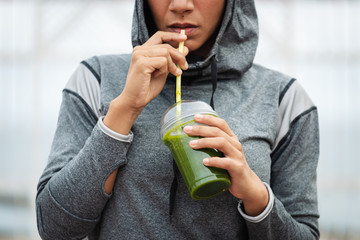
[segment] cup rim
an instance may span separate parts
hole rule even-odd
[[[217,114],[212,108],[210,105],[202,101],[196,100],[182,100],[182,101],[175,103],[168,108],[163,114],[161,120],[161,127],[160,131],[161,135],[161,138],[163,138],[168,130],[170,130],[170,126],[173,126],[179,119],[175,114],[166,119],[167,114],[172,110],[175,111],[177,105],[181,104],[182,106],[180,119],[182,120],[183,120],[187,119],[195,114],[209,114],[218,116],[217,115]],[[194,113],[194,109],[188,110],[187,108],[184,112],[184,106],[186,109],[188,104],[192,104],[195,103],[199,104],[197,109],[196,107]],[[183,121],[185,122],[189,121],[187,120],[188,121]]]

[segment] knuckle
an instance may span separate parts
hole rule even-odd
[[[164,43],[163,46],[167,49],[171,50],[174,48],[168,43]]]
[[[234,162],[229,159],[226,160],[228,161],[224,161],[224,168],[229,169],[231,169],[233,165],[233,163],[231,162]]]
[[[155,37],[160,37],[165,33],[162,31],[158,31],[152,36]]]
[[[227,125],[226,121],[224,119],[220,118],[219,117],[219,122],[220,126],[224,127],[225,126]]]
[[[162,55],[167,56],[169,55],[168,49],[165,47],[160,47],[159,49],[159,53]]]
[[[236,148],[242,152],[243,152],[243,146],[242,145],[237,138],[233,138],[235,145]]]
[[[185,57],[181,56],[181,57],[178,63],[182,66],[185,67],[187,61],[186,61]]]
[[[167,58],[165,57],[161,57],[159,58],[162,64],[167,65]]]
[[[234,161],[234,167],[237,171],[241,172],[244,171],[245,167],[245,165],[244,161]]]
[[[205,121],[209,119],[210,115],[204,114],[200,114],[202,117],[203,122],[205,119]]]
[[[201,126],[197,125],[193,125],[192,127],[192,131],[194,134],[198,134],[201,130]]]
[[[243,164],[241,164],[241,163],[237,161],[237,162],[234,163],[234,170],[236,170],[236,172],[241,173],[243,170]]]
[[[217,166],[218,166],[222,163],[224,162],[220,162],[222,159],[218,157],[213,157],[209,160],[211,160],[212,165]]]
[[[214,127],[212,129],[214,135],[217,136],[221,136],[223,132],[223,131],[218,128]]]
[[[219,142],[223,147],[223,145],[227,144],[227,140],[223,137],[219,137],[218,140],[219,138]]]
[[[170,64],[170,62],[168,68],[175,74],[177,70],[177,66],[174,64]]]
[[[141,60],[142,55],[140,54],[140,50],[138,49],[134,49],[133,51],[132,58],[133,60],[138,61],[140,58]]]
[[[155,47],[153,48],[152,49],[152,55],[162,56],[166,55],[166,49],[165,51],[163,47]]]
[[[212,165],[216,165],[214,166],[219,167],[225,169],[229,169],[231,164],[230,161],[231,160],[225,157],[224,158],[218,157],[213,158],[217,160],[215,160],[216,163]]]
[[[138,65],[141,60],[141,58],[134,56],[132,60],[132,61],[134,64],[134,66]]]
[[[146,63],[146,61],[144,57],[142,56],[136,56],[135,59],[136,63],[140,64],[141,65],[147,64]]]

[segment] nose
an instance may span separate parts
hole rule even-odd
[[[169,6],[169,10],[179,14],[183,14],[183,13],[192,11],[194,9],[194,5],[193,0],[171,0],[171,2]]]

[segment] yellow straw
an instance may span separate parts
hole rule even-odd
[[[180,102],[181,100],[181,75],[180,75],[176,77],[176,102]],[[179,46],[178,50],[182,53],[183,53],[184,45],[184,41],[183,41],[179,43]],[[185,30],[181,30],[180,33],[181,34],[185,35]],[[181,69],[179,65],[176,66],[180,69]]]
[[[176,77],[176,103],[180,103],[181,99],[181,75],[180,75]],[[176,111],[176,115],[177,119],[179,119],[181,115],[181,105],[179,104],[177,104]],[[182,54],[183,52],[184,47],[184,43],[183,41],[179,43],[178,51],[179,50]],[[178,127],[177,130],[177,135],[179,135],[183,132],[182,131],[181,127]],[[181,30],[180,33],[181,34],[185,35],[185,30]],[[177,67],[180,69],[181,69],[179,65],[177,63]]]

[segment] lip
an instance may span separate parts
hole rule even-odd
[[[168,27],[171,32],[175,32],[180,33],[181,30],[185,30],[185,34],[189,37],[192,33],[198,29],[198,26],[190,23],[174,23],[168,26]]]

